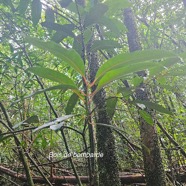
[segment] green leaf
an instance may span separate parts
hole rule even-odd
[[[118,37],[120,36],[120,30],[117,25],[116,22],[118,23],[118,21],[116,20],[110,19],[109,17],[105,16],[103,16],[99,21],[100,24],[106,26],[107,28],[108,29],[109,29],[113,36]],[[121,23],[123,28],[124,28],[124,24],[122,23]]]
[[[132,83],[134,87],[136,87],[140,85],[143,81],[143,77],[136,76],[132,79]]]
[[[118,99],[116,98],[110,97],[112,98],[108,98],[106,102],[106,106],[107,112],[110,118],[112,118],[115,112],[115,110],[117,103]]]
[[[77,35],[74,39],[73,45],[73,49],[80,55],[82,54],[82,49],[83,49],[81,40],[81,38],[82,40],[81,35]]]
[[[164,75],[167,76],[186,76],[186,65],[182,65],[181,67],[177,67],[170,70],[169,70],[167,74]]]
[[[106,13],[108,9],[107,5],[100,3],[98,4],[97,4],[93,7],[92,7],[85,17],[84,24],[85,28],[86,27],[93,24],[98,23],[102,16]]]
[[[151,109],[153,109],[159,112],[167,114],[172,114],[172,112],[160,105],[159,104],[148,101],[136,100],[132,102],[134,103],[138,103],[143,104],[147,107]]]
[[[115,1],[111,0],[106,0],[105,4],[109,7],[108,15],[109,14],[111,14],[113,17],[113,14],[118,13],[118,10],[124,10],[122,9],[130,7],[133,5],[127,0],[119,0]]]
[[[72,115],[67,115],[60,117],[56,119],[53,121],[46,123],[41,126],[40,126],[32,131],[35,132],[44,128],[51,127],[49,126],[54,125],[60,123],[65,123],[62,121],[64,121],[74,116]]]
[[[39,123],[39,119],[37,115],[34,115],[21,122],[13,126],[13,129],[17,128],[22,125],[25,125],[35,123]]]
[[[20,102],[21,100],[30,98],[34,96],[48,91],[57,90],[61,90],[65,91],[69,89],[73,89],[71,90],[74,91],[83,101],[83,98],[79,90],[76,90],[76,87],[75,87],[71,85],[66,85],[62,84],[62,85],[53,86],[48,88],[39,90],[31,94],[20,99],[15,101],[13,104]]]
[[[65,38],[69,35],[68,34],[61,31],[62,32],[58,31],[52,36],[51,40],[57,43],[59,43]]]
[[[23,15],[27,9],[30,2],[30,0],[20,0],[20,2],[18,8],[19,13]]]
[[[143,110],[139,110],[139,113],[140,115],[148,124],[153,125],[154,123],[152,118],[150,114]]]
[[[75,94],[72,94],[68,101],[67,105],[65,109],[65,113],[67,114],[71,114],[72,113],[75,106],[77,102],[79,97]]]
[[[149,70],[150,74],[149,72],[149,77],[152,77],[156,75],[156,76],[163,72],[163,75],[166,75],[170,68],[172,66],[181,61],[180,60],[178,57],[171,57],[173,58],[169,58],[161,62],[161,65],[157,66],[154,67]]]
[[[49,80],[57,82],[61,84],[65,84],[74,86],[77,90],[77,87],[73,81],[67,76],[57,71],[50,69],[42,67],[30,67],[32,68],[28,68],[27,70],[34,73],[34,74],[39,76],[43,78],[49,79]]]
[[[118,48],[119,48],[123,47],[116,41],[110,40],[97,40],[96,42],[95,40],[91,48],[92,51],[103,50]]]
[[[66,49],[60,46],[60,45],[53,42],[52,41],[44,42],[36,38],[30,37],[26,37],[26,41],[44,50],[47,50],[57,57],[63,60],[67,63],[84,77],[85,77],[85,68],[84,63],[81,58],[81,57],[75,50],[71,49]]]
[[[185,60],[186,58],[186,52],[182,52],[184,53],[179,54],[180,57]]]
[[[4,135],[6,136],[0,134],[0,143],[1,143],[5,142],[3,141],[9,138],[15,136],[12,134],[8,135]]]
[[[54,23],[55,22],[54,11],[50,8],[47,7],[46,11],[45,12],[45,18],[46,22]]]
[[[118,69],[116,68],[121,68],[125,65],[124,64],[132,65],[131,64],[137,63],[154,60],[155,59],[168,58],[175,57],[175,54],[172,53],[168,51],[160,50],[146,50],[142,51],[136,51],[136,52],[120,54],[110,59],[101,66],[98,71],[95,78],[95,82],[99,80],[104,74],[111,70]]]
[[[62,8],[67,8],[65,7],[69,6],[69,4],[73,1],[71,0],[62,0],[58,3],[60,4]]]
[[[129,98],[133,93],[133,89],[131,88],[123,87],[119,87],[117,93],[121,93],[123,97]]]
[[[65,24],[63,25],[51,22],[46,21],[41,23],[42,26],[48,28],[46,29],[54,30],[58,32],[62,32],[66,34],[68,36],[74,37],[74,33],[72,32],[74,29],[76,27],[72,24]]]
[[[124,78],[126,76],[132,73],[142,70],[152,67],[153,67],[158,64],[154,62],[143,62],[139,63],[135,63],[130,65],[126,65],[124,66],[123,64],[124,67],[118,69],[112,70],[108,72],[100,79],[97,87],[95,91],[95,93],[97,92],[106,85],[110,83],[115,80]]]
[[[31,6],[31,11],[32,21],[34,26],[38,24],[38,23],[41,18],[42,5],[40,0],[33,0]]]

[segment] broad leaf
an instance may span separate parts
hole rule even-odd
[[[30,2],[30,0],[20,0],[20,2],[18,8],[19,13],[23,15],[27,9]]]
[[[69,35],[66,33],[61,31],[57,31],[53,36],[51,39],[53,41],[57,43],[60,43],[63,39],[67,37]]]
[[[123,87],[119,87],[117,93],[121,93],[124,98],[129,98],[133,93],[133,89],[131,88]]]
[[[136,100],[132,102],[134,103],[138,103],[143,104],[147,107],[151,109],[153,109],[159,112],[167,114],[172,114],[172,112],[160,105],[159,104],[148,101]]]
[[[56,119],[53,121],[46,123],[41,126],[40,126],[32,131],[35,132],[44,128],[51,127],[49,126],[54,125],[60,123],[65,123],[62,121],[64,121],[74,116],[72,115],[67,115],[60,117]]]
[[[41,24],[42,26],[48,28],[46,29],[54,30],[58,32],[62,32],[64,33],[68,36],[74,37],[74,33],[72,32],[75,26],[72,24],[65,24],[63,25],[51,22],[45,21],[47,22],[42,22]]]
[[[184,53],[179,54],[180,57],[185,60],[186,58],[186,52],[182,52]]]
[[[101,17],[105,14],[108,9],[108,7],[104,4],[100,3],[98,4],[97,4],[93,7],[92,7],[85,17],[84,24],[85,28],[86,27],[93,24],[98,23]]]
[[[73,81],[67,76],[59,72],[48,68],[40,67],[30,67],[32,68],[28,68],[27,70],[34,73],[34,74],[39,76],[43,78],[49,79],[49,80],[57,82],[61,84],[71,85],[77,88],[77,87]]]
[[[106,0],[105,3],[109,8],[108,14],[113,16],[114,13],[115,15],[118,11],[119,10],[124,10],[122,9],[130,7],[133,5],[127,0],[119,0],[115,1],[111,0]]]
[[[135,63],[137,63],[154,60],[154,59],[169,58],[174,57],[176,56],[172,53],[167,51],[159,50],[146,50],[142,51],[136,51],[136,52],[120,54],[110,59],[101,66],[98,71],[95,78],[95,82],[96,82],[106,73],[111,70],[117,69],[118,68],[122,68],[124,65],[125,64],[131,65]]]
[[[108,72],[100,79],[97,87],[95,91],[95,93],[97,92],[106,85],[110,83],[115,80],[121,79],[130,74],[138,71],[143,70],[148,68],[153,67],[158,64],[154,62],[143,62],[139,63],[135,63],[130,65],[126,65],[124,66],[123,64],[124,67],[118,69],[112,70]]]
[[[31,13],[33,25],[37,25],[39,21],[41,18],[42,5],[40,0],[33,0],[31,6]]]
[[[45,18],[46,22],[54,23],[55,22],[54,11],[50,8],[47,7],[46,11],[45,12]]]
[[[44,50],[47,50],[57,57],[63,60],[67,63],[72,67],[84,77],[85,77],[85,67],[80,55],[74,50],[72,49],[66,49],[60,46],[60,45],[53,42],[52,41],[44,42],[36,38],[30,37],[26,37],[26,41]]]
[[[179,62],[180,62],[180,59],[177,57],[171,57],[173,58],[169,58],[161,62],[161,65],[153,67],[154,68],[149,69],[149,77],[157,76],[158,75],[163,72],[164,77],[169,71],[169,68]]]
[[[106,102],[106,106],[107,112],[110,118],[112,118],[115,112],[116,107],[118,99],[114,97],[112,98],[113,97],[109,98],[108,98]]]
[[[35,123],[39,123],[39,119],[37,115],[34,115],[25,120],[13,126],[13,129],[17,128],[22,125],[25,125]]]
[[[113,49],[115,48],[119,48],[123,47],[117,42],[112,40],[97,40],[96,42],[95,40],[91,48],[92,51],[103,50]]]
[[[77,88],[71,85],[66,85],[62,84],[62,85],[53,86],[48,88],[39,90],[31,94],[20,99],[15,101],[13,104],[14,104],[21,101],[21,100],[30,98],[34,96],[48,91],[57,90],[61,90],[65,91],[69,89],[70,89],[76,93],[80,98],[81,99],[83,100],[83,97],[78,89],[77,91],[76,89]]]
[[[169,71],[167,71],[169,72],[164,75],[166,76],[186,76],[186,65],[182,65],[184,66],[174,68]]]
[[[140,115],[148,124],[153,125],[154,123],[152,118],[150,114],[143,110],[139,110],[139,113]]]
[[[113,36],[118,37],[119,37],[120,33],[121,30],[119,29],[118,25],[119,24],[117,23],[122,24],[122,28],[124,29],[125,28],[124,24],[120,22],[117,20],[110,19],[109,17],[105,16],[104,16],[99,20],[99,24],[103,25],[107,27],[107,29],[109,29]]]
[[[72,94],[68,101],[67,105],[65,109],[65,113],[67,114],[71,114],[72,113],[75,106],[77,102],[79,97],[75,94]]]

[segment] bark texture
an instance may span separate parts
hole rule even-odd
[[[143,157],[144,163],[145,174],[146,178],[147,186],[166,186],[166,177],[162,161],[160,149],[157,132],[156,131],[156,127],[154,124],[153,126],[149,124],[142,118],[140,118],[140,131],[142,146]],[[128,8],[124,10],[124,23],[128,30],[127,35],[130,53],[137,50],[141,50],[140,40],[139,37],[136,24],[135,18],[131,9],[129,8]],[[139,100],[149,101],[148,92],[146,86],[142,83],[136,90],[136,98]],[[145,73],[136,73],[140,76],[144,77]],[[150,115],[150,110],[149,113]]]
[[[98,152],[103,153],[104,156],[102,158],[98,158],[99,183],[100,186],[120,186],[119,171],[118,166],[118,162],[116,154],[115,146],[115,142],[113,132],[111,128],[102,126],[97,126],[97,144]],[[97,123],[99,123],[110,124],[111,122],[109,117],[108,116],[106,109],[105,91],[102,89],[95,95],[93,100],[96,106],[97,119],[96,117]],[[90,80],[93,81],[94,79],[99,66],[97,57],[95,53],[90,53],[89,62],[90,76]],[[92,90],[93,91],[94,91],[96,87],[94,86]]]
[[[143,157],[146,180],[147,186],[166,186],[166,176],[165,174],[161,156],[160,148],[159,144],[158,135],[156,130],[156,126],[154,124],[153,126],[149,124],[142,118],[140,118],[140,131],[142,146]],[[145,86],[142,84],[136,91],[136,98],[140,100],[148,101],[149,100],[148,95],[148,91],[147,91]],[[145,110],[150,114],[151,110]]]

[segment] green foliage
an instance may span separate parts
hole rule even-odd
[[[105,4],[106,4],[109,8],[108,14],[111,15],[115,14],[119,11],[117,10],[121,10],[125,8],[131,7],[132,4],[127,0],[119,0],[115,1],[111,0],[106,0]]]
[[[129,65],[142,62],[156,60],[163,58],[170,58],[176,56],[172,53],[167,51],[159,50],[143,50],[145,51],[140,51],[129,53],[120,54],[110,59],[101,66],[98,71],[96,75],[96,81],[97,81],[107,73],[108,71],[123,67],[123,65]],[[145,66],[144,67],[145,69]]]
[[[160,105],[159,104],[148,101],[136,100],[131,103],[139,103],[144,105],[150,109],[153,109],[159,112],[167,114],[174,114],[172,112]]]
[[[31,12],[33,25],[35,25],[36,26],[41,18],[41,14],[42,8],[41,1],[39,0],[32,0],[31,7]]]
[[[186,76],[186,65],[180,65],[182,66],[178,67],[172,69],[168,71],[168,74],[167,72],[165,76]]]
[[[67,144],[72,152],[85,152],[86,145],[89,153],[88,125],[95,123],[97,116],[93,102],[93,97],[102,87],[106,93],[106,107],[108,115],[112,120],[112,124],[97,123],[97,125],[108,127],[120,133],[114,133],[118,156],[121,169],[143,167],[141,159],[141,151],[133,151],[136,145],[144,145],[140,143],[139,118],[154,126],[155,121],[162,122],[163,126],[184,149],[186,148],[185,137],[185,76],[186,72],[185,63],[186,56],[185,37],[185,12],[181,1],[158,1],[148,2],[140,1],[132,5],[128,0],[101,0],[99,4],[88,1],[84,4],[79,1],[69,0],[52,1],[26,0],[0,0],[0,11],[0,21],[1,28],[0,41],[0,98],[4,103],[15,130],[15,134],[30,155],[37,155],[38,161],[46,164],[50,161],[40,156],[40,152],[47,155],[51,148],[54,152],[67,151],[58,133],[52,131],[64,129]],[[128,53],[127,30],[123,23],[123,9],[131,7],[137,19],[137,26],[141,41],[143,51]],[[2,150],[1,154],[10,154],[8,162],[12,169],[21,168],[13,165],[22,165],[18,157],[14,163],[14,157],[18,155],[16,151],[12,151],[12,146],[15,146],[12,133],[0,122],[0,141]],[[100,65],[94,81],[90,83],[89,53],[86,51],[90,44],[91,52],[95,52]],[[160,129],[157,129],[158,134],[167,150],[171,150],[172,159],[178,164],[183,163],[179,155],[180,151],[174,149]],[[135,90],[142,83],[147,86],[154,101],[147,101],[135,100]],[[82,159],[80,164],[77,160],[77,170],[83,175],[87,174],[87,160]],[[27,124],[31,126],[40,125],[35,131],[41,131],[33,134],[29,131],[18,131],[19,128],[25,128]],[[138,77],[135,72],[147,69],[148,74],[146,78]],[[53,120],[54,115],[52,108],[56,113],[64,116]],[[130,88],[124,87],[122,80],[128,80]],[[39,83],[32,73],[43,78]],[[167,164],[166,156],[162,150],[165,168]],[[72,117],[71,112],[76,114],[71,123],[67,121]],[[69,164],[64,161],[64,167],[70,169]],[[155,111],[152,117],[147,111]],[[7,120],[1,112],[1,120]],[[50,172],[49,168],[45,166],[46,172]],[[98,86],[92,94],[92,88]],[[28,37],[24,40],[25,35],[36,37]],[[33,174],[38,175],[32,168]],[[41,6],[41,2],[48,5]],[[74,82],[81,82],[80,86]],[[49,100],[53,108],[48,105]],[[150,153],[150,149],[144,147]],[[90,117],[92,123],[88,122]],[[41,130],[48,128],[52,130]],[[30,43],[29,47],[25,42]]]
[[[45,21],[47,22],[43,22],[40,24],[50,30],[54,30],[57,31],[58,34],[59,32],[65,34],[66,34],[66,38],[68,36],[74,37],[74,36],[73,32],[72,32],[75,26],[72,24],[63,24],[63,25],[51,22]]]
[[[55,43],[51,41],[45,42],[42,41],[36,38],[28,37],[27,36],[26,41],[44,50],[47,50],[57,57],[63,60],[67,63],[72,67],[84,77],[85,75],[85,67],[81,58],[77,52],[75,50],[71,49],[66,49]]]
[[[120,48],[122,47],[118,42],[111,40],[98,40],[94,41],[94,42],[91,48],[92,51],[103,50],[107,50],[116,48]]]
[[[19,126],[31,124],[35,123],[39,123],[39,117],[36,115],[34,115],[21,122],[13,126],[13,129],[20,127]]]
[[[57,71],[50,69],[42,67],[30,67],[32,68],[28,68],[27,70],[34,73],[34,74],[44,78],[46,78],[53,81],[57,82],[61,84],[72,85],[70,86],[74,87],[74,89],[77,89],[77,87],[73,81],[67,76]]]
[[[115,112],[118,99],[113,97],[109,98],[108,98],[106,102],[106,104],[107,112],[110,118],[112,118],[113,117]]]
[[[26,10],[27,10],[28,6],[30,2],[30,0],[20,0],[18,8],[19,13],[22,15],[24,15]]]
[[[78,98],[77,94],[72,94],[69,99],[67,105],[65,109],[65,112],[67,115],[72,113],[74,108],[78,101],[79,97]]]
[[[99,22],[100,18],[104,16],[103,15],[107,12],[108,8],[105,4],[99,3],[101,4],[97,4],[93,7],[91,9],[87,14],[85,17],[84,26],[86,27]]]
[[[47,8],[45,12],[45,18],[46,22],[53,23],[55,22],[55,19],[54,12],[51,8]]]
[[[72,89],[81,99],[82,97],[80,91],[79,92],[78,88],[74,82],[67,76],[57,71],[42,67],[30,67],[32,68],[28,68],[27,70],[34,73],[34,74],[44,78],[46,78],[52,81],[60,83],[61,85],[49,88],[47,91],[57,89]]]
[[[140,115],[148,124],[153,125],[154,123],[152,118],[150,114],[143,110],[139,110],[139,113]]]

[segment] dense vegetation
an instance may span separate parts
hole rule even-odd
[[[111,0],[0,0],[0,149],[0,185],[74,185],[109,186],[132,185],[163,186],[176,186],[183,185],[186,181],[186,168],[185,164],[186,150],[186,116],[185,112],[186,104],[185,82],[186,68],[186,1],[167,0],[163,1]]]

